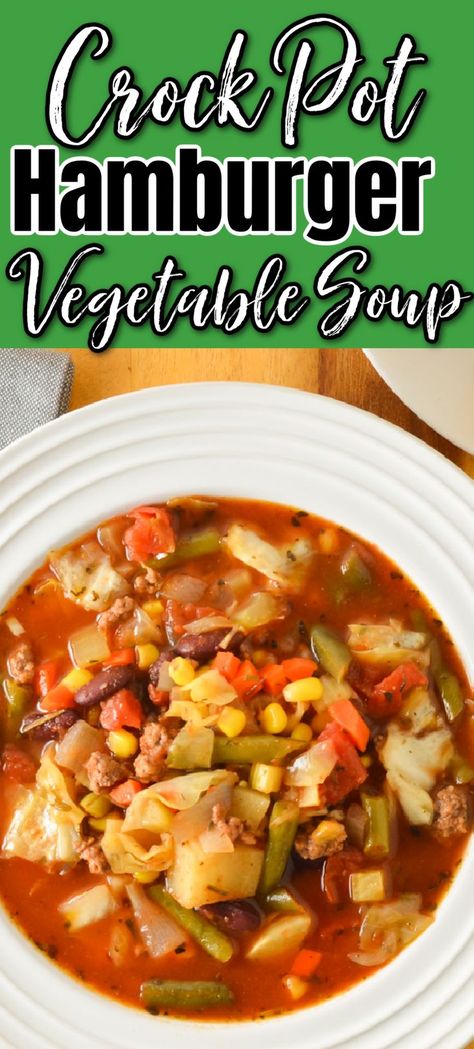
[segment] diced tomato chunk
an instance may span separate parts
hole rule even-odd
[[[134,524],[125,531],[124,540],[128,557],[133,561],[144,562],[147,558],[160,554],[172,553],[175,549],[176,545],[175,535],[170,515],[166,509],[158,507],[140,507],[133,511],[128,516],[135,517]]]
[[[13,744],[6,744],[2,756],[0,764],[4,773],[8,778],[24,784],[33,782],[36,774],[36,767],[33,761],[28,754],[18,748]]]
[[[34,688],[36,696],[45,696],[54,686],[58,677],[58,669],[56,661],[46,661],[38,666],[35,671],[34,684]]]
[[[263,689],[264,683],[257,669],[249,659],[242,662],[237,675],[233,678],[232,685],[241,699],[249,699]]]
[[[408,662],[398,666],[387,676],[375,686],[368,701],[368,712],[375,717],[387,717],[398,713],[407,692],[414,687],[426,687],[428,679],[425,673],[413,662]]]
[[[282,664],[273,664],[269,663],[260,669],[260,675],[264,683],[265,692],[273,696],[280,695],[283,689],[287,685],[289,679],[284,670]]]
[[[114,804],[120,807],[125,808],[129,806],[138,792],[139,793],[143,788],[142,784],[137,781],[138,780],[129,779],[113,788],[109,793],[109,797]]]
[[[238,672],[241,665],[241,660],[232,653],[227,651],[218,651],[214,659],[213,665],[226,680],[230,682],[234,679]]]
[[[75,696],[64,684],[59,684],[49,691],[46,695],[41,698],[40,707],[43,712],[50,712],[74,708],[75,704]]]
[[[122,689],[103,703],[100,718],[100,723],[103,728],[109,731],[123,728],[124,727],[140,729],[142,725],[143,719],[143,712],[141,704],[133,692],[127,689]]]
[[[318,668],[318,664],[310,658],[297,657],[292,659],[283,660],[281,665],[284,672],[289,681],[294,681],[312,676]]]
[[[328,805],[334,804],[342,799],[349,793],[363,783],[367,777],[367,772],[362,764],[356,749],[347,733],[336,722],[332,721],[323,729],[318,738],[318,742],[331,741],[337,753],[337,764],[321,787],[322,803]]]
[[[119,649],[111,653],[104,662],[104,666],[111,666],[130,665],[136,662],[136,654],[134,648],[122,648],[124,649]]]

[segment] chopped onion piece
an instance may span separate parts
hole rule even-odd
[[[229,782],[233,784],[237,779],[237,774],[224,770],[218,770],[197,772],[161,781],[154,785],[155,792],[167,807],[177,810],[189,810],[209,788],[222,782]]]
[[[72,661],[77,668],[87,668],[96,664],[104,662],[110,656],[110,649],[105,634],[98,630],[96,623],[87,626],[71,635],[68,647]]]
[[[167,598],[178,601],[183,604],[197,604],[203,596],[207,586],[206,582],[199,578],[194,576],[181,573],[176,573],[167,577],[163,585],[163,592]]]
[[[11,616],[4,620],[11,634],[16,637],[19,637],[25,633],[24,629],[22,625],[16,617]]]
[[[118,909],[118,904],[109,888],[105,883],[94,887],[60,904],[58,909],[64,916],[70,930],[75,931],[89,925],[99,922]]]
[[[142,888],[136,884],[132,883],[127,886],[127,892],[134,911],[134,916],[138,930],[149,955],[153,958],[163,957],[174,951],[186,941],[186,935],[176,922],[155,903],[151,901]]]
[[[176,843],[181,844],[186,841],[194,840],[200,837],[203,832],[208,829],[211,822],[213,808],[218,805],[225,816],[230,811],[233,784],[236,778],[232,773],[226,773],[227,778],[210,789],[193,806],[182,811],[175,817],[172,828],[172,833]]]

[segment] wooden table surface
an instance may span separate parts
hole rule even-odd
[[[226,380],[264,382],[284,385],[327,395],[371,411],[413,433],[441,452],[474,478],[474,457],[454,446],[421,421],[395,396],[358,349],[230,349],[168,349],[160,347],[145,349],[111,349],[102,354],[94,354],[85,348],[71,351],[76,370],[71,407],[75,408],[114,395],[151,386],[200,380]]]
[[[112,349],[98,356],[85,349],[71,351],[76,370],[71,407],[75,408],[114,395],[151,386],[192,381],[223,380],[264,382],[284,385],[327,395],[371,411],[411,432],[441,452],[474,478],[474,457],[456,447],[425,424],[400,401],[378,375],[360,350],[331,348],[317,349],[250,349],[246,350],[184,349],[160,349]],[[464,1049],[474,1049],[473,1042]]]

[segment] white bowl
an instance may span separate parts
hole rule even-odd
[[[159,388],[111,399],[66,416],[16,443],[0,455],[0,606],[52,547],[70,540],[101,519],[127,507],[188,492],[260,498],[283,502],[323,515],[375,542],[407,572],[443,617],[473,678],[472,627],[474,620],[472,579],[473,495],[469,480],[446,460],[419,441],[378,418],[338,402],[290,390],[260,385],[206,383]],[[2,912],[0,916],[0,1047],[8,1049],[126,1049],[139,1044],[144,1049],[177,1049],[191,1042],[194,1049],[228,1049],[259,1049],[262,1042],[276,1049],[371,1049],[461,1049],[473,1034],[472,1013],[474,850],[472,846],[431,928],[390,965],[348,992],[316,1007],[254,1024],[195,1024],[148,1015],[119,1005],[78,985],[30,946]]]

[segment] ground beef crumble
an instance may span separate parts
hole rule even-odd
[[[25,641],[20,641],[10,653],[8,657],[8,669],[11,676],[17,683],[22,685],[31,684],[34,678],[35,668],[32,648],[29,642]]]
[[[92,753],[86,764],[86,770],[89,781],[91,791],[96,793],[106,792],[118,783],[123,781],[129,776],[129,770],[125,765],[118,762],[109,754],[97,751]]]
[[[76,849],[80,859],[86,862],[91,874],[96,875],[104,873],[109,869],[109,865],[98,841],[92,837],[81,840]]]
[[[346,831],[341,823],[339,832],[329,839],[324,841],[319,841],[312,835],[315,829],[315,825],[307,824],[301,830],[296,837],[294,845],[296,851],[302,859],[312,861],[324,858],[340,851],[344,846],[347,836]]]
[[[170,738],[166,727],[158,721],[153,721],[146,724],[139,740],[140,752],[134,762],[135,773],[138,779],[146,783],[158,781],[161,777],[169,747]]]
[[[257,837],[251,832],[247,830],[244,821],[237,817],[226,817],[224,809],[220,804],[215,804],[212,810],[212,815],[211,819],[212,823],[222,835],[227,835],[233,842],[240,840],[242,844],[253,845],[257,843]]]
[[[467,792],[462,786],[448,785],[438,789],[434,799],[434,808],[433,831],[439,837],[444,838],[467,833],[469,829],[469,817]]]
[[[98,616],[97,621],[98,629],[104,633],[107,633],[109,629],[113,629],[120,621],[132,615],[136,605],[134,598],[127,596],[117,598],[109,609],[103,612]]]

